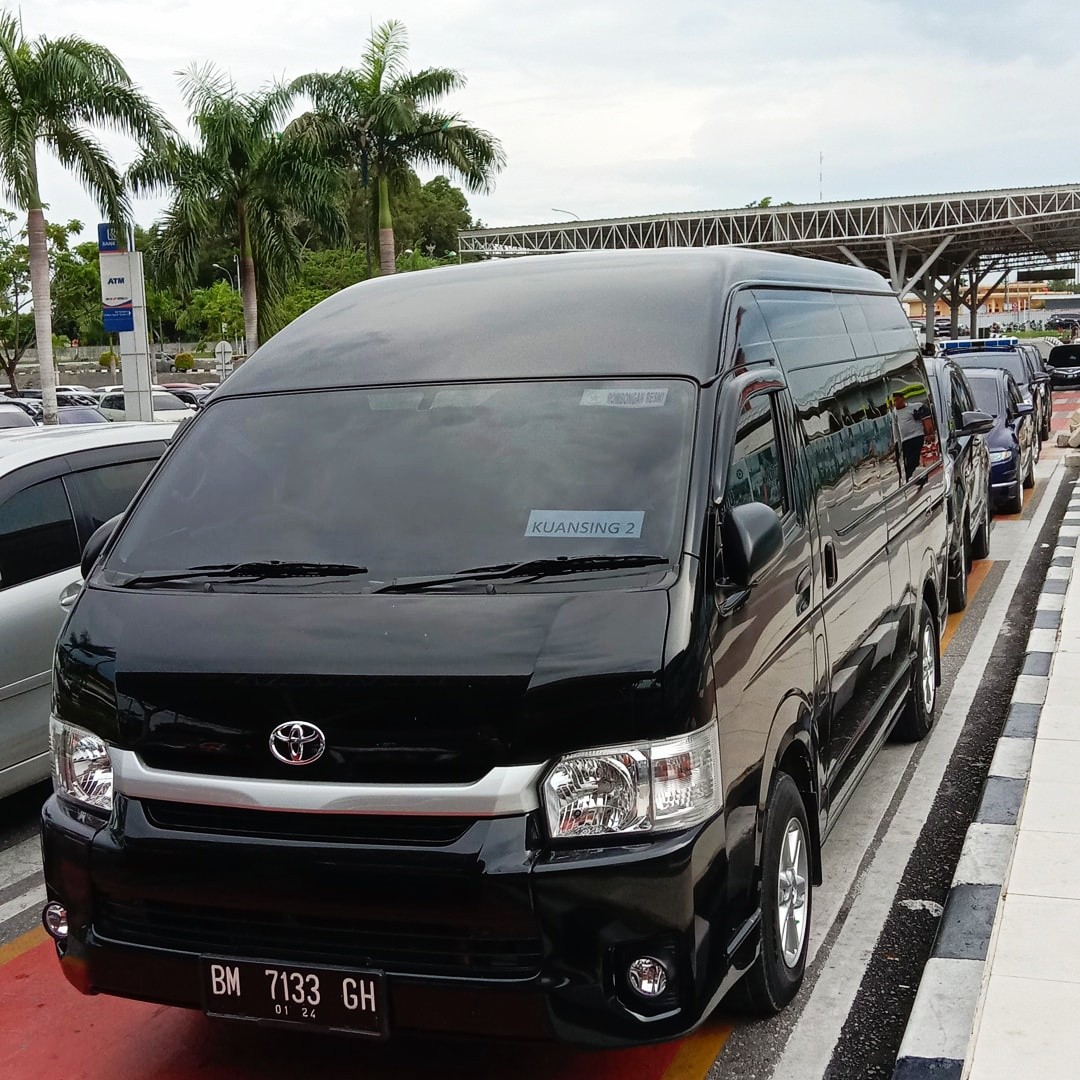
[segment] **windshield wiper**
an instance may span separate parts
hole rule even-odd
[[[525,578],[532,578],[669,564],[670,560],[664,557],[652,555],[590,555],[546,558],[468,568],[450,575],[396,579],[388,585],[372,590],[374,592],[412,592],[447,584],[475,581],[479,582]]]
[[[200,578],[239,578],[248,579],[349,576],[368,573],[368,567],[351,564],[267,560],[235,563],[210,564],[190,567],[180,571],[139,573],[117,582],[123,587]]]

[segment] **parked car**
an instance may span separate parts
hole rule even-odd
[[[976,406],[982,411],[994,417],[995,422],[986,439],[991,465],[991,491],[995,509],[1000,509],[1009,514],[1019,514],[1023,507],[1023,488],[1034,487],[1035,446],[1037,442],[1033,406],[1024,396],[1012,376],[1001,368],[972,368],[965,371]]]
[[[967,580],[972,560],[987,558],[989,551],[991,506],[990,501],[990,458],[985,436],[994,426],[993,416],[977,409],[963,370],[949,359],[926,359],[938,431],[944,443],[946,484],[949,531],[948,599],[950,611],[962,611],[967,605]]]
[[[0,400],[5,404],[9,404],[17,406],[25,412],[36,422],[40,423],[43,418],[44,411],[40,400],[30,399],[26,399],[19,397],[8,397]]]
[[[967,339],[943,343],[944,353],[962,368],[993,367],[1008,371],[1017,384],[1024,398],[1033,405],[1035,420],[1034,445],[1034,462],[1038,463],[1041,453],[1041,440],[1048,436],[1051,410],[1051,396],[1050,379],[1032,359],[1027,350],[1018,348],[1019,342],[1015,337],[974,341]]]
[[[163,391],[152,391],[152,408],[154,421],[178,421],[190,416],[193,407],[186,404],[173,394]],[[126,420],[125,394],[121,392],[104,395],[98,407],[108,420]]]
[[[1047,362],[1047,366],[1050,372],[1051,383],[1053,387],[1074,385],[1080,381],[1080,343],[1058,345],[1051,348]]]
[[[17,404],[0,401],[0,430],[12,430],[36,427],[35,421],[29,413]]]
[[[48,726],[54,646],[65,612],[61,603],[69,607],[81,582],[79,556],[82,546],[99,525],[123,509],[164,449],[172,429],[148,425],[102,425],[13,431],[0,440],[0,798],[48,776]]]
[[[95,406],[97,401],[94,395],[89,391],[85,392],[57,387],[57,406],[65,406],[84,405]],[[24,400],[34,400],[41,401],[44,393],[39,389],[26,389],[19,390],[19,397]]]
[[[919,346],[891,286],[867,269],[744,249],[583,254],[456,267],[441,280],[405,274],[342,290],[267,341],[184,429],[128,512],[90,538],[82,559],[89,578],[58,641],[54,733],[56,792],[42,813],[49,925],[65,975],[82,991],[129,995],[226,1014],[382,1034],[424,1032],[554,1038],[608,1046],[672,1038],[691,1029],[738,983],[757,1010],[774,1013],[794,997],[803,979],[820,845],[885,737],[921,738],[933,725],[945,596],[947,530],[944,467]],[[266,972],[287,968],[306,997],[284,1014]]]
[[[124,390],[123,384],[113,384],[107,386],[101,387],[94,390],[94,394],[98,399],[109,394],[122,393]],[[167,389],[164,385],[156,384],[151,384],[151,391],[164,391]]]
[[[1027,356],[1032,370],[1039,379],[1039,383],[1042,390],[1041,399],[1042,407],[1040,413],[1039,436],[1040,440],[1044,441],[1050,438],[1053,413],[1053,404],[1052,381],[1049,370],[1038,348],[1030,342],[1019,341],[1016,348]]]
[[[193,408],[199,408],[212,391],[201,387],[192,388],[192,389],[187,388],[171,387],[168,391],[185,404]]]
[[[69,406],[58,408],[58,420],[61,425],[92,424],[109,423],[108,419],[98,408],[87,406]]]
[[[1048,330],[1065,330],[1075,332],[1080,328],[1080,314],[1076,313],[1063,313],[1050,316],[1045,323]]]

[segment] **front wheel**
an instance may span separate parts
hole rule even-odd
[[[761,880],[761,943],[758,957],[743,979],[743,994],[749,1009],[760,1016],[774,1015],[794,998],[802,983],[805,970],[812,903],[810,836],[803,800],[794,781],[786,773],[776,773],[765,811],[762,845]]]
[[[934,618],[924,598],[921,604],[917,642],[917,651],[912,671],[907,700],[894,732],[899,740],[912,742],[919,741],[928,734],[934,724],[934,710],[936,705],[938,641]]]

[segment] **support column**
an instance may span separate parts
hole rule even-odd
[[[923,276],[923,286],[925,313],[925,326],[926,342],[928,346],[933,346],[935,339],[936,302],[937,294],[930,273],[926,272]]]
[[[950,325],[951,338],[955,338],[959,337],[959,319],[961,304],[961,290],[958,277],[950,281],[949,287]]]

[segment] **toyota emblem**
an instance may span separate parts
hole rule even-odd
[[[270,734],[269,746],[272,754],[281,762],[292,765],[305,765],[313,763],[321,757],[327,747],[324,733],[314,724],[303,721],[292,721],[278,725]]]

